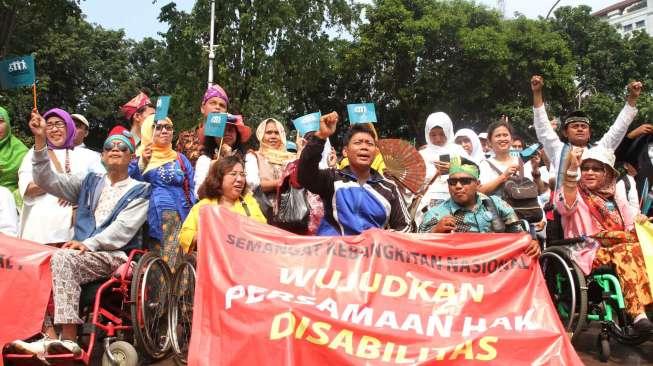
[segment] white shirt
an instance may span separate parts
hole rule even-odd
[[[534,125],[537,136],[552,164],[550,171],[550,176],[557,177],[557,172],[559,168],[561,159],[561,153],[564,145],[551,125],[544,105],[538,108],[533,107],[534,117]],[[609,129],[597,143],[607,149],[612,151],[616,150],[626,134],[629,127],[637,113],[637,108],[632,107],[627,103],[617,117],[615,121]]]
[[[23,198],[23,208],[20,223],[20,238],[41,243],[55,243],[66,242],[72,239],[74,232],[72,225],[72,206],[63,207],[58,203],[59,199],[47,193],[36,197],[26,197],[25,193],[29,183],[33,183],[32,170],[32,164],[33,148],[26,153],[18,172],[19,182],[19,191]],[[71,174],[75,175],[80,179],[84,179],[89,172],[104,174],[105,170],[97,153],[87,149],[78,147],[72,150],[68,150]],[[65,169],[66,149],[53,150],[63,170]],[[50,168],[56,171],[54,164],[50,161]]]
[[[194,175],[195,185],[194,190],[197,197],[199,188],[204,181],[208,175],[212,160],[206,155],[202,154],[197,160],[195,166],[195,170]],[[257,171],[258,173],[258,167],[256,167]]]
[[[10,236],[15,237],[18,235],[18,216],[15,201],[12,193],[6,187],[0,186],[0,233]]]
[[[626,175],[625,179],[628,179],[630,184],[630,190],[626,192],[626,189],[624,181],[620,179],[616,185],[616,190],[622,192],[624,196],[626,196],[628,200],[628,205],[633,217],[640,212],[639,199],[639,195],[637,191],[636,183],[633,177],[629,175]]]

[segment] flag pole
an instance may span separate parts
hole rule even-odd
[[[34,82],[32,90],[33,94],[33,101],[34,109],[37,109],[37,98],[36,89],[36,85]]]
[[[217,155],[216,160],[219,160],[221,158],[220,153],[221,155],[221,150],[223,142],[223,138],[224,138],[223,136],[220,140],[220,143]]]

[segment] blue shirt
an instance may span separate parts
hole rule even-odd
[[[490,202],[483,203],[486,200],[491,200],[499,217],[505,225],[505,232],[518,232],[523,231],[518,218],[513,209],[507,203],[497,196],[487,196],[481,193],[477,193],[475,207],[471,210],[460,206],[451,198],[430,209],[425,215],[422,223],[419,228],[419,232],[430,232],[434,226],[446,216],[453,216],[458,219],[456,222],[456,232],[475,232],[484,233],[493,232],[492,227],[492,222],[494,215],[488,207]]]

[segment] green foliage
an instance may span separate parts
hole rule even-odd
[[[509,115],[519,134],[534,140],[529,80],[532,73],[545,76],[545,95],[550,116],[564,115],[580,106],[592,116],[594,136],[600,136],[610,125],[624,104],[624,87],[630,80],[643,80],[646,89],[653,89],[653,40],[645,32],[622,38],[613,27],[591,15],[588,7],[560,7],[551,19],[503,19],[497,12],[479,4],[462,0],[376,0],[370,3],[348,0],[240,1],[216,1],[214,81],[224,87],[230,96],[230,112],[244,114],[246,122],[254,128],[261,119],[272,116],[289,124],[290,119],[319,110],[340,112],[347,126],[346,103],[375,102],[380,122],[377,126],[381,135],[423,140],[424,121],[431,112],[444,111],[452,117],[456,128],[473,127],[479,132],[502,114]],[[197,125],[201,98],[207,84],[210,1],[198,1],[190,13],[178,10],[174,2],[162,6],[159,19],[170,26],[160,40],[147,38],[137,42],[126,38],[124,33],[89,24],[82,15],[78,0],[0,0],[0,55],[36,54],[39,102],[40,110],[58,106],[86,115],[92,124],[91,145],[98,146],[109,128],[123,120],[118,108],[142,89],[154,96],[172,94],[171,116],[178,131]],[[26,123],[32,104],[31,92],[27,89],[0,91],[0,105],[9,107],[18,136],[28,136]],[[652,96],[646,93],[639,104],[640,110],[636,123],[653,120]]]

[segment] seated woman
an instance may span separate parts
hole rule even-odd
[[[296,154],[287,152],[285,144],[286,138],[285,130],[282,124],[274,118],[267,118],[260,123],[256,131],[256,136],[260,143],[260,147],[258,151],[248,153],[245,160],[247,176],[247,183],[253,191],[260,190],[263,194],[257,195],[257,199],[266,218],[270,219],[272,214],[271,208],[275,206],[277,189],[281,182],[282,174],[286,164],[296,159]]]
[[[586,235],[593,235],[602,245],[598,249],[592,264],[593,268],[608,264],[614,266],[620,281],[628,314],[634,319],[634,326],[638,331],[653,334],[653,323],[646,317],[645,306],[653,303],[649,287],[649,280],[646,273],[643,255],[635,235],[631,232],[624,232],[633,228],[634,220],[646,220],[645,216],[634,218],[628,209],[628,199],[621,193],[615,191],[617,173],[613,166],[616,157],[612,152],[602,147],[598,146],[588,149],[574,147],[570,155],[563,185],[557,193],[556,205],[561,217],[565,239]],[[578,167],[582,173],[578,181]]]
[[[179,237],[180,245],[186,253],[196,248],[196,235],[198,227],[200,207],[211,204],[223,206],[234,212],[247,216],[261,223],[266,223],[266,219],[260,209],[258,204],[247,188],[246,178],[242,160],[236,156],[227,156],[212,164],[209,174],[199,190],[200,201],[193,206],[182,227]]]
[[[130,176],[135,179],[150,183],[152,187],[147,219],[149,226],[149,236],[153,243],[150,247],[159,252],[170,268],[174,270],[179,249],[178,235],[182,224],[196,200],[192,187],[194,186],[194,171],[189,160],[183,154],[175,152],[172,148],[173,126],[172,121],[168,118],[154,122],[154,116],[150,115],[143,123],[141,136],[144,149],[139,159],[134,159],[130,165]]]

